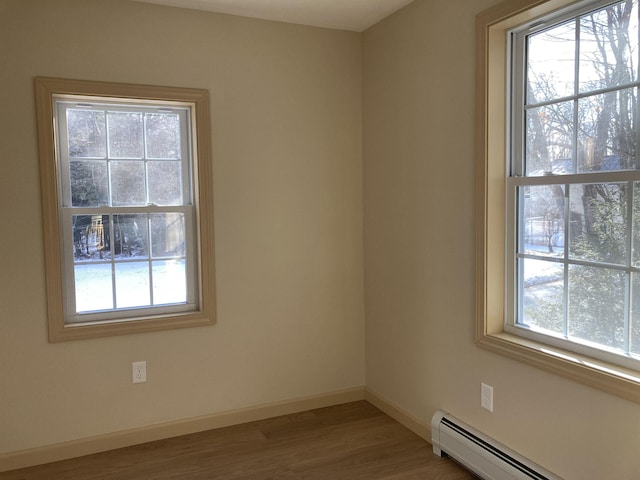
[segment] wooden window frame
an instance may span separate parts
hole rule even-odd
[[[571,0],[507,0],[479,14],[476,18],[476,274],[476,342],[480,347],[626,399],[640,403],[640,372],[509,333],[505,330],[506,303],[505,298],[505,252],[507,235],[505,223],[507,138],[508,123],[507,102],[508,81],[507,32],[518,25],[555,11],[575,2]]]
[[[39,77],[35,81],[35,90],[40,168],[48,325],[49,342],[53,342],[146,332],[214,324],[216,320],[214,269],[213,202],[213,187],[211,163],[210,119],[208,91],[199,89],[152,86]],[[195,310],[139,316],[140,308],[136,316],[105,321],[70,323],[65,322],[65,285],[63,267],[60,197],[60,166],[56,151],[56,99],[77,96],[117,102],[129,99],[148,104],[167,102],[181,103],[189,107],[191,114],[191,149],[192,153],[195,250],[195,265],[197,269],[197,289]]]

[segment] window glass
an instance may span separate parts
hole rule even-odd
[[[166,114],[155,113],[145,115],[146,149],[146,155],[148,158],[165,159],[177,159],[181,158],[180,126],[180,119],[178,115],[174,114]]]
[[[145,163],[140,161],[129,161],[120,160],[110,162],[110,168],[111,204],[114,206],[128,206],[143,205],[147,204],[146,197]]]
[[[575,87],[575,60],[576,34],[575,22],[570,21],[548,29],[542,32],[528,37],[527,54],[527,88],[526,92],[528,104],[535,104],[573,95]]]
[[[71,205],[75,207],[95,207],[109,204],[109,182],[107,162],[103,160],[72,160],[69,165],[70,173]]]
[[[108,136],[109,158],[143,158],[143,141],[142,114],[130,112],[107,112],[108,126]]]
[[[67,125],[68,133],[67,149],[69,157],[80,158],[102,158],[106,157],[106,119],[105,112],[71,108],[67,110]]]
[[[637,81],[638,55],[638,3],[634,1],[622,1],[581,16],[579,20],[580,28],[580,50],[579,61],[580,69],[579,88],[580,92],[586,92],[622,86]]]
[[[182,201],[182,166],[181,162],[164,160],[162,161],[151,161],[147,162],[148,183],[149,193],[149,202],[158,205],[179,205]]]

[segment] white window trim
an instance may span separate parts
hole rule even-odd
[[[518,25],[561,9],[574,2],[570,0],[507,0],[476,16],[476,23],[476,225],[476,341],[479,346],[548,371],[636,402],[640,402],[640,372],[542,342],[538,339],[527,338],[511,333],[505,328],[506,300],[505,292],[506,278],[505,254],[507,234],[504,214],[506,197],[508,120],[507,105],[508,77],[507,32]]]
[[[215,324],[215,305],[212,186],[210,129],[208,91],[199,89],[149,86],[48,78],[35,78],[35,88],[41,180],[45,265],[49,338],[51,342],[207,325]],[[149,310],[149,314],[132,318],[119,318],[117,314],[111,321],[72,323],[65,320],[65,285],[64,280],[61,224],[64,217],[60,204],[62,192],[58,176],[56,145],[55,98],[83,96],[89,99],[105,99],[109,101],[132,99],[139,103],[156,104],[166,102],[189,106],[191,114],[192,135],[190,147],[193,159],[194,181],[192,192],[193,211],[190,215],[195,226],[196,236],[192,250],[197,268],[196,282],[198,286],[191,285],[193,308],[188,311],[176,311],[172,308],[161,310]]]

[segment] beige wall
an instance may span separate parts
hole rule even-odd
[[[1,227],[0,251],[0,454],[170,421],[352,388],[364,385],[364,333],[362,271],[361,55],[360,34],[288,25],[117,0],[0,0],[0,162]],[[55,344],[47,344],[41,220],[33,81],[35,75],[204,88],[210,91],[213,144],[218,323],[210,327]],[[131,361],[147,360],[148,382],[140,386],[131,384]]]
[[[364,140],[366,379],[367,387],[425,425],[438,407],[448,411],[536,461],[566,479],[637,479],[640,471],[640,406],[479,349],[474,343],[474,161],[474,16],[498,1],[492,0],[418,0],[363,35],[363,124]],[[494,386],[494,414],[480,408],[480,382]]]
[[[473,342],[473,186],[474,16],[495,0],[419,0],[361,35],[111,0],[0,0],[0,89],[4,115],[0,116],[0,190],[3,222],[0,253],[0,454],[8,452],[363,385],[366,338],[366,386],[426,426],[436,408],[444,408],[567,479],[635,479],[640,468],[640,406],[478,349]],[[218,301],[218,325],[211,327],[56,344],[46,342],[41,223],[32,78],[38,75],[207,88],[211,94]],[[495,412],[491,414],[478,407],[481,380],[495,387]],[[133,386],[130,381],[130,362],[148,361],[149,383]],[[363,166],[361,147],[364,151],[365,296],[363,302],[362,259]],[[362,304],[368,317],[365,336]]]

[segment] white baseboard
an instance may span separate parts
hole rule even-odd
[[[365,387],[356,387],[350,389],[288,400],[230,411],[168,422],[76,440],[23,450],[0,454],[0,472],[68,459],[148,442],[269,418],[365,399]]]
[[[431,444],[431,429],[429,425],[426,425],[410,414],[406,412],[391,402],[385,399],[377,393],[369,388],[365,388],[365,399],[370,403],[401,424]]]

